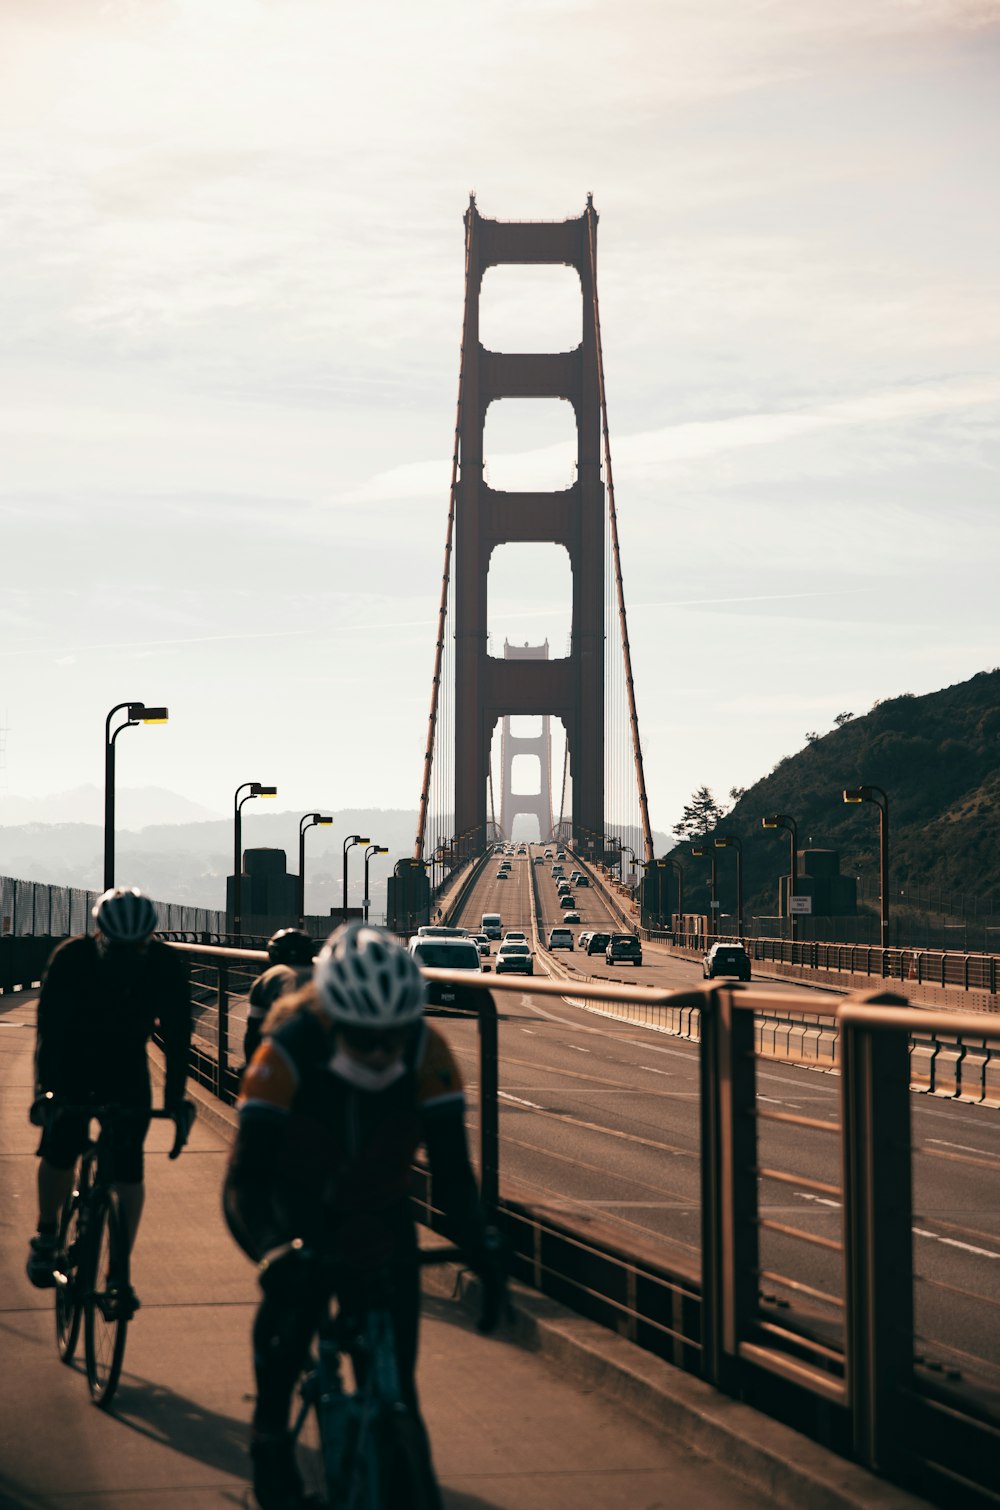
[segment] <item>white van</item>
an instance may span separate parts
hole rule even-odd
[[[502,928],[501,915],[497,913],[483,913],[480,932],[489,940],[497,940],[501,939]]]

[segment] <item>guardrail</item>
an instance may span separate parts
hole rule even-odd
[[[900,997],[871,994],[842,999],[822,1012],[840,1042],[839,1118],[832,1122],[759,1103],[753,1015],[771,1006],[764,994],[745,987],[716,985],[675,993],[602,982],[533,979],[530,992],[639,1011],[680,1011],[700,1022],[701,1269],[695,1276],[590,1220],[583,1226],[503,1194],[504,1149],[497,1109],[500,1064],[495,1005],[504,992],[524,993],[524,980],[492,978],[471,988],[464,972],[426,971],[430,979],[461,985],[477,1005],[480,1037],[480,1158],[484,1194],[508,1235],[516,1277],[875,1469],[945,1504],[996,1504],[1000,1491],[1000,1342],[992,1321],[998,1305],[989,1282],[974,1290],[950,1273],[917,1273],[913,1232],[935,1223],[955,1249],[1000,1260],[1000,1234],[914,1212],[914,1158],[942,1154],[917,1146],[912,1135],[908,1090],[911,1035],[923,1029],[975,1044],[1000,1041],[1000,1022],[986,1014],[914,1011]],[[918,1334],[914,1324],[914,1288],[948,1297],[983,1317],[977,1343],[958,1349],[949,1335]],[[226,1045],[225,1012],[239,972],[256,973],[264,958],[255,952],[179,945],[197,972],[215,971],[221,986],[216,1050]],[[828,1218],[823,1235],[769,1213],[770,1191],[787,1192],[789,1184],[817,1199]],[[833,1148],[842,1177],[819,1180],[806,1173],[810,1138]],[[228,1097],[235,1088],[231,1065],[209,1069],[213,1048],[202,1041],[195,1071]],[[793,1168],[776,1161],[768,1144],[774,1128],[793,1134]],[[794,1253],[819,1254],[831,1276],[821,1282],[795,1265]],[[424,1218],[439,1222],[425,1169],[418,1174]],[[815,1013],[813,999],[790,997],[788,1009]],[[996,1171],[995,1161],[968,1156],[970,1163]],[[773,1259],[774,1244],[784,1245],[781,1263]]]

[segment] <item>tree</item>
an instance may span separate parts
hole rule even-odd
[[[822,736],[816,731],[807,731],[806,736],[805,736],[808,743],[813,744],[819,741]]]
[[[684,808],[682,818],[678,824],[674,825],[672,832],[683,840],[696,840],[704,837],[718,826],[727,811],[715,799],[711,789],[703,785],[693,793],[691,800]]]
[[[852,712],[845,711],[838,714],[834,719],[834,725],[837,727],[842,727],[847,723],[852,720],[854,716]]]
[[[729,791],[729,796],[732,800],[734,804],[739,802],[749,789],[745,787],[734,786]]]

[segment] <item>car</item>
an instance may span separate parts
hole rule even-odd
[[[610,934],[595,931],[587,935],[586,951],[587,955],[600,953],[604,954],[610,941]]]
[[[561,949],[573,950],[574,946],[572,931],[566,927],[554,927],[550,932],[548,946],[550,950]]]
[[[544,859],[551,859],[553,853],[551,848],[546,848],[544,852]]]
[[[481,957],[489,957],[491,952],[490,941],[484,934],[479,935],[471,935],[472,940],[477,944],[479,951]]]
[[[551,873],[554,880],[561,879],[565,877],[564,867],[556,865],[553,865]]]
[[[500,913],[489,912],[482,914],[481,923],[481,934],[490,940],[500,940],[502,931],[502,921]]]
[[[611,934],[605,953],[605,960],[607,964],[614,964],[620,962],[630,962],[637,966],[642,965],[642,955],[641,944],[638,936],[631,934]]]
[[[565,850],[559,849],[556,854],[556,860],[562,860],[566,858]]]
[[[503,936],[503,943],[514,942],[526,943],[528,942],[526,933],[522,930],[507,930]]]
[[[496,873],[496,880],[501,880],[506,881],[508,878],[508,872],[502,869]]]
[[[417,931],[417,937],[468,938],[468,930],[464,928],[442,925],[421,925]]]
[[[533,961],[530,948],[526,942],[513,941],[501,944],[496,960],[496,973],[514,973],[533,974]]]
[[[537,854],[532,857],[534,864],[542,864],[542,855]]]
[[[735,977],[741,980],[751,981],[751,961],[748,951],[741,945],[718,943],[709,948],[702,961],[704,978],[711,979],[721,976]]]
[[[408,949],[417,964],[425,968],[470,971],[478,974],[490,972],[490,965],[482,963],[478,946],[470,937],[422,936],[418,935],[410,940]],[[451,983],[427,981],[427,1000],[429,1004],[449,1006],[461,1005],[468,994],[461,987]],[[477,999],[472,995],[471,1003]]]
[[[580,887],[589,887],[590,883],[589,878],[585,875],[581,873],[578,877],[576,884]]]
[[[579,881],[582,873],[577,869],[572,871],[569,878],[572,883],[576,885]]]
[[[506,871],[510,871],[512,868],[511,862],[508,860],[503,860],[501,863],[500,868]]]
[[[584,931],[579,934],[577,939],[578,945],[581,949],[585,949],[592,935],[591,931]]]
[[[568,924],[572,923],[577,924],[581,921],[579,913],[574,910],[566,910],[563,915],[563,923]]]

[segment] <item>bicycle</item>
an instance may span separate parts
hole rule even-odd
[[[135,1109],[113,1105],[61,1106],[57,1110],[101,1118],[99,1138],[91,1141],[81,1157],[76,1185],[62,1210],[58,1232],[55,1299],[56,1341],[61,1360],[72,1364],[83,1321],[86,1372],[91,1399],[105,1409],[114,1395],[121,1373],[129,1324],[135,1308],[130,1282],[129,1248],[118,1196],[109,1178],[109,1157],[114,1136],[114,1118]],[[194,1103],[185,1101],[186,1118],[179,1120],[170,1158],[176,1159],[185,1145],[194,1115]],[[174,1112],[156,1109],[149,1114],[154,1119],[174,1119]]]
[[[298,1440],[310,1411],[316,1412],[328,1504],[342,1510],[437,1510],[441,1503],[423,1425],[403,1402],[396,1359],[394,1331],[389,1305],[391,1270],[387,1267],[366,1277],[364,1304],[331,1314],[329,1308],[318,1332],[315,1358],[298,1385],[302,1403],[290,1429],[293,1443]],[[506,1307],[506,1292],[502,1281],[485,1287],[479,1329],[492,1332]],[[452,1247],[420,1251],[418,1262],[422,1266],[462,1259],[462,1250]],[[342,1363],[349,1356],[354,1374],[354,1389],[345,1388]],[[335,1292],[338,1266],[329,1264],[331,1292]]]

